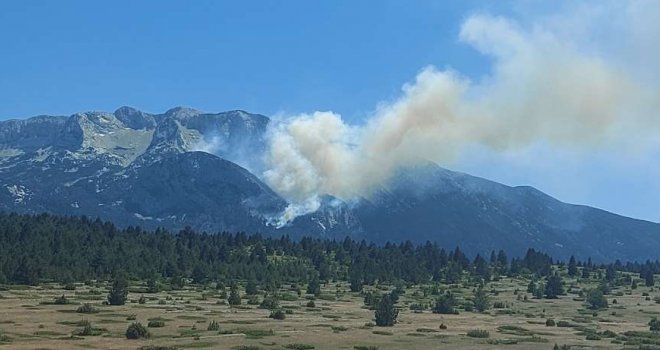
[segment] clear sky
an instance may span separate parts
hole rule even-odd
[[[0,1],[0,90],[4,103],[0,103],[0,114],[3,118],[32,116],[41,113],[66,115],[85,110],[113,110],[120,105],[131,105],[150,112],[161,112],[173,106],[183,105],[209,111],[242,109],[271,115],[283,111],[335,110],[347,116],[357,116],[373,108],[376,102],[398,94],[402,85],[427,64],[448,65],[474,73],[484,71],[484,60],[471,49],[456,42],[460,23],[470,11],[483,7],[467,1],[382,1],[375,7],[373,1],[120,1],[20,1]]]
[[[350,123],[362,123],[381,101],[390,101],[401,95],[401,87],[429,65],[458,72],[467,79],[478,81],[492,72],[494,60],[483,52],[489,49],[459,41],[461,26],[469,16],[485,13],[511,18],[524,26],[538,16],[550,14],[546,21],[553,22],[555,8],[542,1],[372,1],[368,0],[324,1],[69,1],[0,1],[0,119],[21,118],[42,114],[65,115],[88,110],[112,111],[123,104],[156,114],[179,104],[207,111],[238,109],[269,115],[277,115],[330,110],[340,114]],[[575,152],[535,145],[529,149],[507,153],[475,152],[449,167],[513,185],[532,185],[564,201],[591,205],[635,217],[660,221],[658,152],[649,150],[631,155],[608,149]],[[583,37],[579,27],[568,21],[561,26],[572,35]],[[600,8],[604,2],[590,2]],[[604,50],[617,48],[608,44]]]

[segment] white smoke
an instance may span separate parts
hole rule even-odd
[[[204,152],[212,154],[220,154],[226,148],[224,140],[219,136],[213,134],[210,138],[201,137],[191,150],[196,151]]]
[[[343,199],[365,196],[388,179],[397,168],[426,160],[446,164],[455,160],[470,146],[477,145],[500,151],[519,149],[541,142],[564,147],[586,148],[601,147],[628,147],[641,142],[641,137],[657,135],[659,123],[660,91],[651,74],[659,78],[660,62],[638,58],[647,55],[658,57],[657,41],[650,47],[638,43],[650,43],[649,32],[660,33],[658,20],[647,20],[642,31],[637,17],[660,18],[660,7],[656,1],[640,12],[639,3],[601,8],[598,16],[584,16],[583,8],[576,8],[573,15],[546,17],[525,26],[507,18],[484,15],[470,16],[461,27],[459,39],[493,60],[492,73],[475,82],[452,70],[440,70],[432,66],[423,69],[411,83],[404,85],[401,97],[392,102],[382,103],[362,126],[347,125],[337,113],[317,112],[292,117],[274,126],[270,133],[267,161],[268,170],[262,174],[266,182],[292,203],[278,224],[282,225],[299,215],[318,210],[320,195],[328,194]],[[590,36],[608,32],[603,13],[616,17],[616,28],[624,33],[619,44],[614,38],[601,48]],[[625,54],[617,54],[615,49],[625,41],[636,43],[626,47]],[[648,74],[641,74],[636,59],[650,65],[642,70]]]

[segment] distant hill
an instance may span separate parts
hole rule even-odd
[[[39,116],[24,120],[0,121],[0,211],[30,213],[46,212],[69,215],[86,215],[111,220],[120,226],[137,225],[147,228],[165,227],[171,229],[187,227],[214,232],[226,230],[297,236],[310,235],[333,238],[350,237],[378,242],[411,240],[415,242],[434,241],[448,247],[459,245],[469,253],[486,253],[500,248],[515,254],[523,254],[528,247],[538,248],[558,258],[567,258],[571,255],[598,260],[634,260],[655,259],[660,245],[660,224],[628,218],[597,209],[563,203],[531,187],[510,187],[477,177],[451,171],[432,164],[403,169],[388,183],[371,196],[347,205],[329,197],[319,211],[298,218],[280,230],[268,224],[269,219],[283,211],[287,203],[258,178],[263,170],[262,157],[266,147],[265,138],[270,119],[265,116],[241,111],[210,113],[178,107],[161,114],[150,114],[124,106],[113,113],[89,112],[68,116]]]

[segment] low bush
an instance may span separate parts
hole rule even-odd
[[[53,303],[57,305],[66,305],[70,303],[70,302],[66,296],[65,295],[61,295],[60,297],[55,298]]]
[[[79,336],[96,336],[101,334],[101,333],[107,329],[104,329],[94,328],[90,322],[85,320],[84,319],[82,328],[75,332],[74,335]]]
[[[489,332],[485,330],[475,329],[473,330],[468,331],[466,335],[469,337],[478,338],[488,338],[489,336]]]
[[[249,295],[248,297],[247,304],[250,305],[259,305],[260,303],[260,301],[258,295]]]
[[[334,333],[338,333],[343,331],[347,331],[348,329],[347,327],[343,326],[331,326],[331,330],[332,329]]]
[[[277,298],[273,296],[265,296],[263,300],[259,305],[259,308],[273,310],[279,308],[279,303]]]
[[[86,303],[81,306],[77,308],[76,312],[78,313],[89,314],[96,313],[99,311],[95,307],[88,303]]]
[[[602,337],[609,338],[614,338],[618,335],[616,333],[610,330],[606,330],[601,333]]]
[[[500,301],[497,301],[493,303],[493,308],[496,309],[502,309],[506,308],[506,304],[505,303]]]
[[[214,320],[208,325],[207,330],[210,331],[219,331],[220,329],[220,324],[216,321]]]
[[[148,329],[138,322],[135,322],[128,326],[125,335],[127,339],[132,339],[149,338],[150,336]]]
[[[165,326],[165,322],[163,320],[155,319],[153,320],[148,321],[148,325],[146,325],[150,328],[161,328]]]
[[[240,330],[241,333],[245,334],[246,337],[252,339],[256,339],[268,336],[271,336],[275,334],[272,330],[252,329],[243,329],[245,330]]]
[[[268,317],[276,320],[283,320],[286,318],[286,314],[281,310],[273,310]]]
[[[597,334],[593,333],[586,335],[586,340],[601,340],[601,336]]]

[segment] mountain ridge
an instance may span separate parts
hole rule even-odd
[[[367,198],[360,198],[348,203],[329,197],[318,211],[297,218],[280,230],[270,223],[286,208],[287,202],[258,178],[264,168],[263,155],[267,148],[267,131],[271,121],[268,117],[239,110],[216,113],[208,113],[185,107],[176,107],[158,115],[123,106],[114,112],[81,112],[68,117],[46,116],[0,121],[0,210],[27,213],[49,212],[57,214],[99,216],[121,225],[139,225],[149,228],[163,227],[178,229],[188,226],[211,232],[228,230],[286,234],[296,237],[309,234],[340,239],[346,236],[378,242],[411,240],[416,242],[435,241],[449,247],[459,245],[469,252],[480,253],[501,249],[520,254],[529,247],[539,248],[561,258],[573,255],[595,258],[650,258],[655,256],[654,247],[660,247],[660,224],[626,217],[591,207],[564,203],[531,186],[508,186],[427,163],[399,170],[391,179]]]

